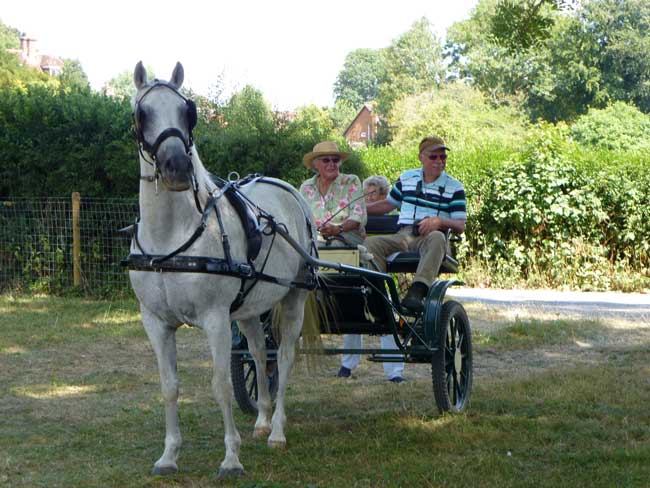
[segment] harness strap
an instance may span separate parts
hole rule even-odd
[[[241,278],[240,289],[230,308],[231,313],[238,309],[259,280],[277,284],[281,286],[303,288],[313,291],[317,284],[315,268],[307,263],[307,282],[294,281],[273,277],[263,272],[269,258],[272,247],[279,229],[280,235],[286,240],[291,240],[283,224],[278,224],[272,215],[260,208],[245,195],[238,190],[239,186],[258,181],[279,187],[290,193],[302,208],[300,200],[285,186],[256,174],[252,174],[238,181],[226,181],[213,176],[214,183],[220,188],[220,192],[210,196],[203,211],[198,201],[198,189],[193,184],[194,196],[197,208],[202,214],[201,222],[188,241],[169,254],[152,256],[148,255],[141,246],[138,236],[138,220],[134,225],[134,241],[141,255],[130,254],[121,264],[133,270],[164,272],[197,272],[228,275]],[[224,194],[239,214],[248,238],[253,234],[259,241],[256,245],[257,249],[252,257],[250,247],[247,264],[237,263],[232,260],[229,241],[223,225],[222,217],[217,202]],[[212,209],[214,209],[222,238],[225,259],[187,256],[178,256],[189,248],[204,232]],[[268,235],[272,235],[272,241],[260,272],[255,269],[253,262],[261,247],[262,233],[261,226],[257,225],[252,228],[249,208],[257,209],[258,217],[267,221]],[[311,242],[309,254],[318,255],[311,224],[308,215],[304,212],[305,222]],[[253,279],[253,283],[246,289],[246,281]],[[242,215],[246,215],[250,219],[245,219]]]
[[[279,278],[257,271],[248,263],[236,262],[228,263],[225,259],[199,256],[176,256],[165,261],[158,261],[162,256],[149,256],[141,254],[130,254],[127,258],[121,261],[121,265],[136,271],[163,272],[188,272],[212,274],[225,275],[243,279],[252,279],[264,281],[290,288],[295,287],[310,290],[317,288],[317,282],[316,278],[305,281],[297,281]]]

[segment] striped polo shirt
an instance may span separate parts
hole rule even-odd
[[[408,225],[427,217],[439,216],[446,218],[466,220],[466,200],[464,188],[460,182],[443,171],[439,178],[430,183],[424,183],[423,178],[423,172],[422,168],[405,171],[393,186],[387,198],[389,202],[400,209],[398,225]]]

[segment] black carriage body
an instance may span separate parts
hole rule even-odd
[[[338,273],[322,276],[317,298],[326,312],[327,321],[321,325],[321,332],[325,334],[391,334],[397,331],[399,326],[395,311],[392,305],[400,302],[392,278],[384,279],[373,276],[366,276],[362,274]]]

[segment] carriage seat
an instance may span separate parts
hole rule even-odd
[[[387,257],[387,272],[392,273],[415,273],[419,262],[420,256],[417,251],[409,251],[405,252],[397,252],[392,254]],[[366,231],[369,235],[376,234],[395,234],[399,229],[397,222],[399,215],[383,215],[381,216],[368,216],[368,220],[366,226]],[[458,273],[458,261],[452,256],[453,246],[448,246],[448,252],[442,262],[439,273]],[[450,243],[460,240],[460,237],[452,235],[449,230],[447,233],[447,241]]]
[[[394,273],[415,273],[419,262],[420,256],[417,251],[410,251],[406,252],[397,252],[392,254],[387,257],[387,272]],[[448,254],[447,253],[441,264],[438,274],[447,273],[458,273],[458,261]]]

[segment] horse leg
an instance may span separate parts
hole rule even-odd
[[[258,414],[253,433],[253,438],[264,438],[270,434],[271,430],[271,415],[272,403],[268,387],[268,382],[266,372],[266,361],[267,357],[266,350],[265,337],[262,325],[258,319],[239,320],[239,328],[243,332],[247,339],[249,350],[254,358],[257,375],[257,384],[258,396],[257,400]]]
[[[286,444],[286,438],[284,432],[286,418],[284,401],[289,378],[295,357],[295,344],[301,333],[304,315],[304,307],[307,291],[298,289],[292,289],[281,302],[282,314],[280,326],[281,330],[281,341],[277,355],[279,379],[275,410],[272,419],[272,430],[268,440],[269,447],[276,448],[284,448]]]
[[[227,311],[222,311],[222,313],[216,314],[207,322],[205,328],[213,360],[213,373],[212,384],[213,392],[222,412],[225,433],[224,440],[226,451],[225,457],[221,464],[217,474],[218,478],[238,477],[244,474],[244,469],[238,458],[241,440],[235,425],[232,406],[233,390],[230,375],[231,333],[230,322],[225,321],[229,315]]]
[[[141,307],[143,325],[156,355],[160,377],[161,387],[165,407],[165,445],[163,454],[155,463],[152,471],[153,475],[165,475],[174,473],[178,470],[177,461],[182,441],[179,427],[178,410],[178,384],[176,362],[176,344],[175,335],[176,329],[145,309]]]

